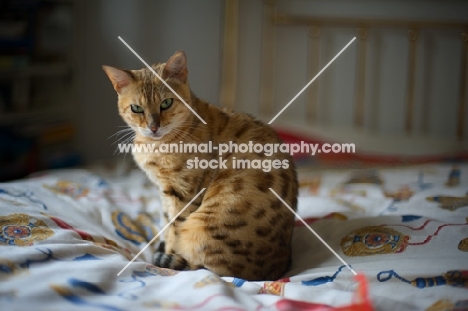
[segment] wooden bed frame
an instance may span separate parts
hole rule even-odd
[[[277,129],[305,138],[312,137],[324,141],[353,142],[359,151],[367,154],[382,155],[425,156],[450,156],[468,153],[467,105],[468,97],[467,91],[468,77],[468,23],[462,23],[431,20],[375,19],[302,16],[279,12],[275,0],[264,0],[263,6],[261,49],[259,102],[258,117],[268,122],[277,112],[273,106],[275,83],[275,62],[279,61],[275,54],[277,28],[292,26],[307,32],[307,57],[304,61],[307,65],[309,80],[320,70],[320,49],[323,39],[322,30],[330,28],[351,28],[355,30],[357,49],[354,88],[353,109],[353,127],[329,126],[320,122],[321,118],[318,108],[320,83],[312,83],[302,96],[306,96],[306,122],[298,122],[299,118],[280,118],[272,124]],[[458,96],[456,126],[456,131],[451,139],[432,137],[428,128],[429,117],[426,113],[421,116],[415,116],[415,85],[417,81],[418,47],[418,34],[426,29],[443,29],[459,33],[461,42],[460,60],[461,68],[458,83]],[[378,28],[406,31],[408,43],[407,52],[403,51],[403,57],[407,57],[407,68],[405,88],[404,117],[404,135],[382,135],[375,132],[376,124],[365,125],[366,108],[377,103],[365,102],[367,64],[366,59],[369,53],[368,42],[368,32]],[[235,109],[237,99],[239,55],[239,0],[225,0],[225,17],[222,78],[220,101],[224,107]],[[420,117],[418,131],[415,131],[415,117]],[[298,85],[299,90],[304,85]],[[330,59],[335,55],[329,55]]]

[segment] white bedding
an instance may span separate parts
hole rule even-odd
[[[159,198],[157,192],[140,171],[134,170],[118,174],[113,171],[63,170],[47,172],[29,179],[0,184],[0,310],[144,310],[165,309],[188,310],[331,310],[351,304],[358,288],[353,274],[301,222],[297,223],[293,239],[293,263],[287,275],[280,280],[265,282],[249,282],[228,277],[221,278],[206,270],[178,272],[149,265],[156,243],[151,244],[121,275],[116,275],[155,235],[161,227]],[[366,276],[373,306],[377,310],[468,310],[468,165],[437,164],[410,168],[366,171],[300,171],[301,186],[298,212],[315,231],[356,271]]]

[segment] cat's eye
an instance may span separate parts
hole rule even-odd
[[[173,102],[173,98],[168,98],[161,102],[160,106],[161,110],[163,110],[167,109],[171,106]]]
[[[132,103],[131,108],[132,112],[137,113],[143,113],[144,111],[144,109],[140,106],[133,104]]]

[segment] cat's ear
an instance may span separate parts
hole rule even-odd
[[[178,51],[167,61],[163,71],[163,79],[172,78],[177,78],[180,82],[185,83],[187,79],[188,74],[187,67],[187,61],[185,53],[182,51]]]
[[[114,67],[103,65],[102,67],[105,72],[111,81],[113,85],[116,92],[121,93],[125,87],[127,87],[133,80],[133,78],[131,72],[126,70],[114,68]]]

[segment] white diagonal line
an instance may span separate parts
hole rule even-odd
[[[187,207],[207,188],[203,188],[184,208],[169,222],[165,225],[153,239],[144,246],[142,250],[128,263],[127,264],[117,275],[118,277],[125,270],[126,270],[129,265],[144,251],[145,251],[147,247],[157,239],[161,233],[165,231],[178,217],[182,212],[184,212]]]
[[[325,245],[342,263],[355,275],[357,275],[357,274],[354,269],[352,269],[350,265],[341,258],[322,238],[304,221],[287,203],[271,188],[268,189],[290,210],[307,228]]]
[[[293,98],[290,101],[271,121],[267,124],[270,124],[282,113],[288,108],[297,97],[301,95],[303,91],[319,77],[326,69],[329,66],[347,49],[356,38],[355,36],[335,57],[312,79],[306,86],[302,88],[300,92]]]
[[[154,69],[149,66],[130,46],[126,43],[124,39],[119,36],[118,39],[120,39],[127,47],[144,65],[155,75],[159,78],[167,88],[193,112],[204,124],[207,124],[184,100],[181,96],[172,89],[167,82],[162,79],[154,70]]]

